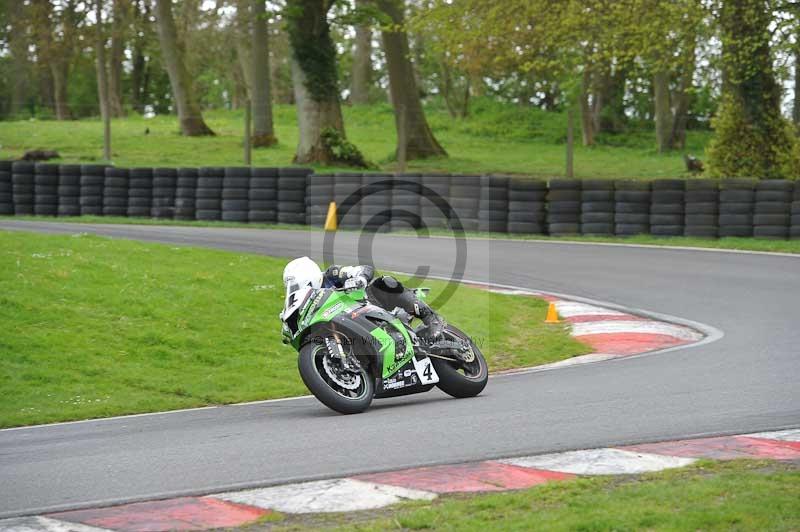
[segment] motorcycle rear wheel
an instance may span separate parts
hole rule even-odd
[[[438,387],[450,396],[457,398],[475,397],[482,392],[488,381],[488,366],[484,357],[479,349],[467,335],[455,327],[449,324],[443,334],[449,340],[464,341],[468,342],[474,354],[474,360],[469,363],[457,363],[434,357],[430,358],[439,377]]]
[[[374,382],[369,372],[364,369],[360,372],[361,381],[357,390],[348,390],[341,387],[327,375],[322,362],[324,357],[329,355],[325,344],[309,343],[300,348],[298,360],[298,369],[302,379],[306,386],[318,400],[334,411],[344,414],[352,414],[364,412],[371,404],[374,394]]]

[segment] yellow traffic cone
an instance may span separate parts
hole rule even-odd
[[[338,227],[337,218],[337,208],[336,203],[332,201],[329,206],[324,227],[325,231],[336,231]]]
[[[545,323],[560,323],[555,303],[550,302],[548,308],[547,314],[546,316]]]

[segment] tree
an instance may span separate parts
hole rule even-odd
[[[10,12],[8,13],[10,26],[7,36],[9,50],[11,55],[13,79],[11,90],[11,116],[21,114],[28,98],[27,93],[30,83],[28,49],[28,21],[26,17],[26,5],[22,2],[11,2],[9,6]]]
[[[251,8],[252,26],[252,93],[251,98],[253,113],[253,122],[254,130],[251,140],[254,147],[270,146],[278,143],[274,132],[270,84],[270,70],[267,19],[265,0],[252,0]]]
[[[353,47],[353,53],[351,73],[350,101],[354,104],[368,104],[370,101],[370,90],[372,83],[373,72],[372,71],[372,30],[369,25],[364,22],[361,22],[355,25],[355,35]]]
[[[391,99],[393,104],[398,141],[396,154],[403,150],[407,160],[424,158],[434,156],[447,156],[446,152],[434,137],[427,122],[420,99],[415,73],[410,58],[408,39],[405,29],[404,5],[402,0],[378,0],[378,6],[388,17],[390,24],[382,27],[382,39],[389,77]]]
[[[110,115],[109,88],[107,74],[105,54],[106,39],[103,31],[102,14],[102,10],[103,0],[95,0],[95,7],[96,45],[95,43],[98,97],[100,104],[101,117],[104,123],[104,158],[107,162],[111,159],[110,146],[110,129],[108,122]]]
[[[126,21],[127,2],[120,0],[113,0],[113,18],[111,34],[111,45],[109,59],[109,78],[108,82],[109,102],[109,110],[111,117],[121,117],[125,115],[123,104],[122,87],[123,63],[125,47],[124,34],[124,25]]]
[[[336,59],[336,50],[330,34],[330,28],[327,16],[332,4],[327,0],[288,0],[284,11],[292,54],[292,78],[298,118],[299,137],[294,162],[300,164],[318,163],[331,164],[338,162],[343,164],[364,165],[363,157],[354,145],[346,141],[344,126],[341,110]]]
[[[185,51],[183,44],[179,41],[176,27],[172,12],[171,0],[156,0],[156,22],[163,59],[170,81],[174,103],[176,107],[182,134],[188,136],[197,136],[214,135],[213,131],[207,126],[202,116],[201,109],[195,94],[192,80],[184,62]]]
[[[716,134],[707,151],[711,175],[723,177],[786,178],[797,176],[796,142],[786,121],[780,114],[781,88],[776,79],[770,41],[771,7],[762,0],[739,0],[735,2],[724,2],[719,16],[723,49],[723,101],[714,123]]]

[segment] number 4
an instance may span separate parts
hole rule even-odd
[[[432,374],[431,365],[430,361],[426,366],[423,372],[423,374],[428,380],[432,379]]]

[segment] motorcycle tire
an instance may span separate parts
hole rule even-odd
[[[443,359],[430,357],[439,378],[437,385],[442,391],[455,398],[464,398],[476,396],[482,392],[488,381],[488,366],[484,357],[479,349],[467,335],[452,325],[447,325],[445,336],[449,333],[462,340],[468,341],[475,355],[476,369],[474,376],[461,372],[459,368],[453,363]]]
[[[364,412],[370,405],[374,396],[374,380],[368,371],[363,370],[361,377],[364,389],[357,397],[353,398],[346,397],[337,392],[322,376],[316,362],[317,354],[320,350],[325,351],[325,346],[315,342],[310,342],[301,347],[298,359],[298,368],[302,379],[306,386],[318,400],[331,409],[342,414],[354,414]]]

